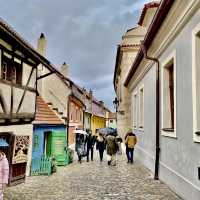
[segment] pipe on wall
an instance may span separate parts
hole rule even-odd
[[[156,147],[155,164],[154,179],[157,180],[159,179],[159,169],[160,151],[160,63],[158,59],[156,58],[151,57],[147,55],[147,50],[143,43],[141,41],[141,45],[142,51],[144,55],[145,59],[150,60],[156,63],[157,63],[156,68]]]

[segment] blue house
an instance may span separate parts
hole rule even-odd
[[[34,168],[40,167],[40,166],[33,164],[38,161],[43,157],[49,158],[49,160],[53,157],[55,157],[57,165],[66,165],[67,163],[67,155],[66,151],[67,143],[67,131],[66,126],[62,120],[59,117],[43,99],[42,97],[38,96],[37,99],[37,104],[36,115],[35,119],[33,123],[33,138],[32,159],[32,171],[38,170]]]

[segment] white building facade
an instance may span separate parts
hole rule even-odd
[[[200,139],[199,128],[200,106],[199,75],[199,53],[200,47],[199,43],[200,23],[200,1],[162,0],[153,20],[149,27],[143,43],[144,47],[140,50],[126,79],[125,84],[131,94],[132,98],[131,102],[133,115],[132,126],[138,137],[138,144],[135,150],[135,156],[155,174],[158,166],[158,177],[184,199],[188,199],[198,200],[200,197],[200,159],[198,155],[200,154]],[[156,157],[156,149],[159,150]],[[156,159],[158,163],[156,166]]]

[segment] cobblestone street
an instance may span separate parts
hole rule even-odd
[[[70,200],[74,199],[79,200],[101,200],[99,199],[109,200],[113,199],[118,200],[134,200],[132,199],[141,200],[176,200],[181,199],[173,193],[167,186],[162,183],[153,180],[148,170],[139,164],[137,161],[132,165],[126,163],[125,156],[118,156],[118,162],[117,166],[107,166],[106,160],[101,164],[96,158],[93,162],[86,163],[85,161],[81,164],[75,163],[65,167],[59,167],[57,173],[49,177],[45,176],[35,177],[28,177],[25,184],[20,185],[7,188],[5,194],[5,200],[64,200],[62,199]]]

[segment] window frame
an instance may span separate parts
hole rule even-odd
[[[138,129],[142,131],[144,131],[144,84],[143,84],[139,87],[138,102]],[[142,110],[143,114],[143,124],[141,124],[141,104],[140,106],[141,101],[141,97],[140,94],[142,93],[140,93],[143,89],[143,96],[142,100],[143,104],[143,112]]]
[[[172,138],[177,138],[176,129],[176,115],[177,117],[176,108],[176,104],[177,106],[176,99],[176,69],[177,65],[176,56],[176,50],[173,50],[161,63],[161,135],[164,136]],[[171,130],[164,127],[164,114],[167,114],[163,112],[164,108],[164,88],[165,84],[164,83],[165,71],[167,67],[173,60],[173,72],[174,78],[173,76],[174,86],[174,129],[171,129]]]
[[[133,125],[133,129],[137,130],[138,128],[138,93],[136,90],[133,94],[133,101],[132,99],[133,103],[133,109],[132,107],[133,111],[133,117],[132,115],[133,118],[133,122],[132,120]]]
[[[193,113],[193,142],[200,143],[200,134],[197,134],[197,132],[200,132],[200,130],[197,129],[197,120],[198,122],[197,115],[198,115],[197,110],[197,91],[196,93],[197,87],[196,75],[197,69],[197,60],[196,51],[197,53],[196,47],[197,49],[196,38],[198,34],[200,34],[200,23],[196,25],[192,31],[192,95]],[[200,39],[200,35],[199,36],[199,41]]]

